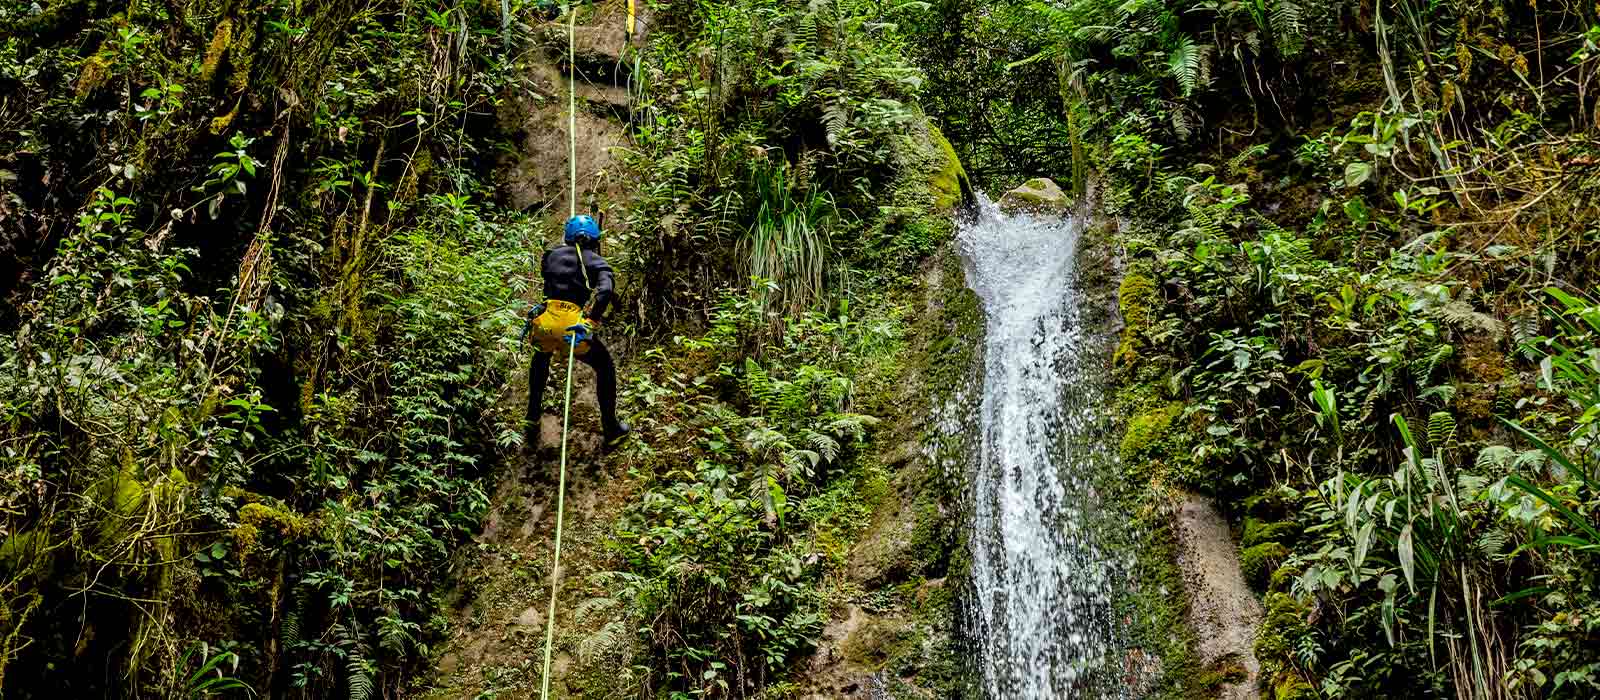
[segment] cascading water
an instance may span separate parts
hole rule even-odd
[[[1111,607],[1116,563],[1104,556],[1094,532],[1103,521],[1092,484],[1092,472],[1112,458],[1102,433],[1105,364],[1095,334],[1085,327],[1083,304],[1074,286],[1076,249],[1081,227],[1073,217],[1006,216],[985,199],[976,218],[964,224],[959,236],[970,286],[982,300],[987,329],[977,451],[973,478],[972,593],[968,614],[986,694],[996,700],[1126,696],[1113,662],[1121,634]]]

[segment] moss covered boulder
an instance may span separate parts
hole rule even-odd
[[[1000,209],[1008,214],[1029,213],[1064,214],[1070,209],[1071,201],[1068,195],[1050,178],[1036,178],[1028,181],[1021,186],[1006,193],[999,202]]]

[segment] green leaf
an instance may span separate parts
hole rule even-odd
[[[1585,469],[1580,468],[1568,459],[1564,454],[1553,447],[1517,422],[1501,417],[1497,417],[1501,422],[1528,441],[1553,461],[1560,465],[1568,472],[1577,476],[1589,490],[1591,494],[1600,494],[1600,488],[1589,475]],[[1559,505],[1554,506],[1559,510]]]
[[[1373,172],[1373,168],[1371,164],[1363,161],[1355,161],[1346,166],[1344,177],[1345,185],[1352,188],[1357,187],[1369,180]]]
[[[1354,578],[1359,581],[1361,577],[1361,568],[1370,550],[1371,545],[1374,540],[1376,521],[1368,521],[1361,529],[1356,537],[1356,547],[1354,557],[1352,561],[1352,570]]]
[[[1600,532],[1586,521],[1563,506],[1560,501],[1544,490],[1516,475],[1511,475],[1506,477],[1507,482],[1543,501],[1575,527],[1587,535],[1592,543],[1600,544]]]
[[[1416,592],[1415,577],[1415,564],[1414,539],[1412,525],[1408,523],[1402,530],[1396,542],[1398,560],[1407,583],[1408,589],[1414,596]]]

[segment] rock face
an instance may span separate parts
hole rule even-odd
[[[1222,685],[1217,696],[1221,700],[1254,700],[1260,697],[1257,687],[1260,665],[1253,652],[1256,635],[1263,616],[1262,608],[1245,582],[1227,524],[1209,501],[1189,494],[1177,504],[1173,531],[1177,539],[1178,563],[1190,601],[1189,624],[1199,641],[1197,652],[1200,661],[1209,671],[1230,668],[1244,677],[1240,680]]]
[[[614,153],[626,144],[625,123],[629,115],[630,61],[623,59],[629,49],[643,46],[650,16],[645,8],[638,19],[638,32],[630,36],[619,4],[605,4],[585,25],[574,28],[572,66],[568,65],[567,26],[557,21],[540,26],[522,64],[528,87],[503,102],[500,118],[516,144],[515,155],[502,161],[500,175],[510,204],[517,209],[552,213],[558,218],[565,219],[569,182],[568,90],[573,86],[568,69],[575,69],[578,205],[581,210],[596,206],[603,212],[627,200],[628,186],[616,173],[619,165]],[[620,219],[601,222],[612,231],[623,225]]]
[[[1050,178],[1036,178],[1028,181],[1021,186],[1006,193],[999,202],[1000,209],[1007,214],[1028,213],[1042,213],[1065,214],[1070,208],[1071,202],[1069,196]]]

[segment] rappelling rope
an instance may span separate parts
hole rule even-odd
[[[564,497],[569,438],[573,367],[578,339],[569,329],[568,341],[569,347],[564,395],[553,561],[550,576],[550,600],[547,614],[540,699],[549,700],[556,605],[558,599],[564,513]],[[570,1],[566,8],[568,16],[569,110],[569,219],[576,215],[577,176],[576,169],[576,138],[575,11]],[[585,285],[589,285],[586,266],[581,247],[575,239],[574,244],[580,269],[584,273]]]
[[[547,614],[543,664],[543,677],[540,696],[542,700],[547,700],[549,696],[553,641],[555,626],[555,615],[557,600],[564,514],[564,492],[567,458],[567,439],[570,422],[570,411],[574,357],[577,341],[573,337],[569,343],[564,403],[556,523],[553,563],[550,582],[551,595]]]

